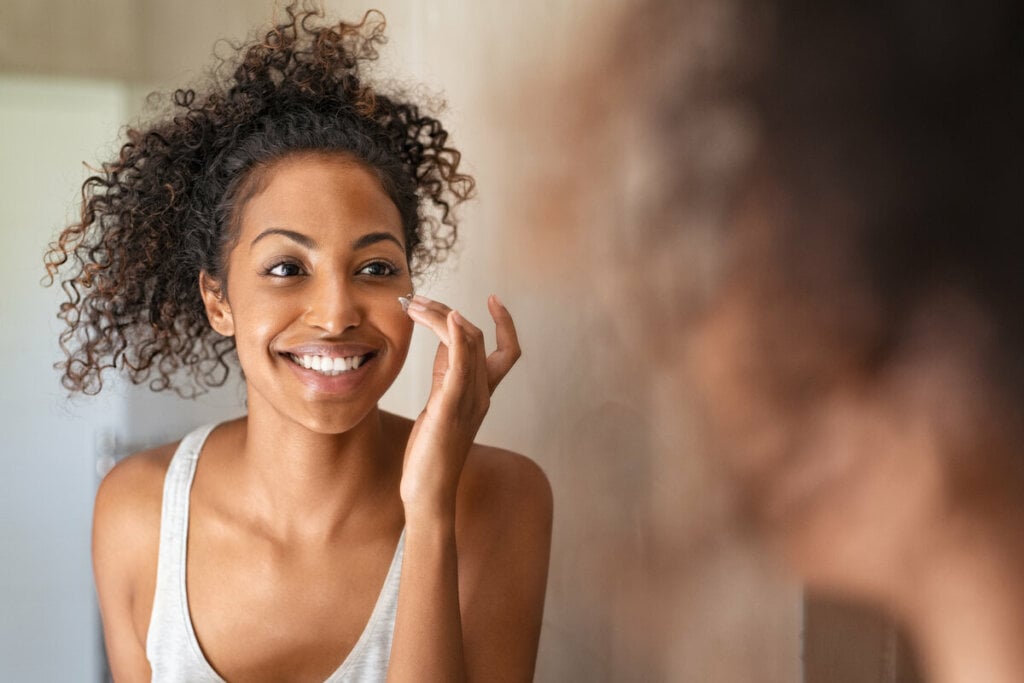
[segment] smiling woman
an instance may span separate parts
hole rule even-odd
[[[241,210],[237,243],[226,264],[230,276],[230,299],[226,298],[218,284],[205,272],[199,276],[211,326],[222,336],[235,338],[239,359],[246,371],[250,410],[256,401],[266,401],[280,414],[292,414],[295,421],[316,432],[346,432],[355,426],[398,375],[408,350],[413,322],[397,300],[414,287],[406,261],[401,216],[372,172],[360,163],[343,154],[300,154],[278,162],[260,193],[253,196]],[[260,334],[238,335],[240,326]]]
[[[133,382],[190,395],[224,382],[236,356],[247,388],[248,416],[198,429],[179,442],[127,457],[106,477],[97,495],[93,537],[94,568],[111,668],[117,681],[223,681],[530,680],[541,623],[550,540],[551,494],[544,474],[524,456],[473,443],[495,388],[520,355],[512,316],[495,296],[487,301],[497,329],[497,349],[486,355],[481,330],[441,303],[412,295],[414,275],[444,256],[456,238],[452,207],[472,194],[473,180],[458,172],[459,158],[439,120],[364,83],[359,70],[383,40],[381,21],[319,26],[316,13],[290,7],[287,20],[238,52],[207,91],[177,90],[165,116],[142,128],[131,128],[119,156],[83,185],[82,220],[64,231],[46,257],[51,276],[64,275],[64,384],[73,391],[97,393],[107,370],[123,370]],[[439,338],[428,402],[415,421],[385,413],[376,404],[403,367],[415,323]]]

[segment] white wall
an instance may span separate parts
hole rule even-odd
[[[60,292],[37,284],[43,274],[42,255],[55,230],[66,223],[84,173],[81,161],[94,158],[108,143],[125,110],[121,86],[107,82],[75,82],[0,78],[0,255],[0,382],[0,575],[0,681],[95,680],[100,668],[100,634],[90,571],[89,536],[92,502],[97,477],[93,451],[99,433],[121,422],[125,404],[117,397],[69,403],[51,366],[59,357],[56,313]]]
[[[90,566],[90,531],[93,496],[106,459],[177,438],[193,426],[241,414],[241,393],[233,383],[194,402],[111,381],[100,396],[69,399],[52,364],[62,356],[56,340],[63,324],[55,316],[63,296],[59,286],[42,287],[43,253],[57,232],[77,216],[80,183],[89,175],[82,164],[112,157],[116,136],[129,110],[128,87],[120,82],[0,76],[0,271],[0,578],[0,681],[98,680],[102,670],[101,637]]]

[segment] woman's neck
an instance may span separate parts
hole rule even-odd
[[[241,447],[235,460],[236,487],[245,493],[248,511],[272,536],[282,539],[330,540],[351,526],[363,526],[380,517],[381,507],[400,506],[397,486],[401,476],[402,446],[389,436],[382,423],[388,418],[375,407],[357,425],[340,434],[317,433],[284,416],[258,399],[250,401],[250,412],[244,423]]]

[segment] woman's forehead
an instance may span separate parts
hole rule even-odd
[[[383,188],[376,172],[347,155],[331,154],[301,154],[279,160],[262,172],[259,191],[254,192],[242,208],[241,219],[242,237],[273,227],[312,232],[327,237],[331,234],[370,230],[391,232],[404,243],[401,217],[397,208]]]

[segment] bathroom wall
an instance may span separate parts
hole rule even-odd
[[[0,267],[0,552],[0,681],[96,680],[101,666],[98,620],[92,586],[89,551],[91,506],[96,483],[95,455],[102,447],[102,435],[122,423],[125,411],[123,396],[112,396],[94,401],[68,402],[51,366],[59,357],[55,316],[60,292],[40,286],[42,255],[53,229],[72,215],[75,189],[84,177],[81,162],[107,147],[110,130],[124,115],[124,89],[115,82],[21,78],[0,75],[0,232],[4,267]]]

